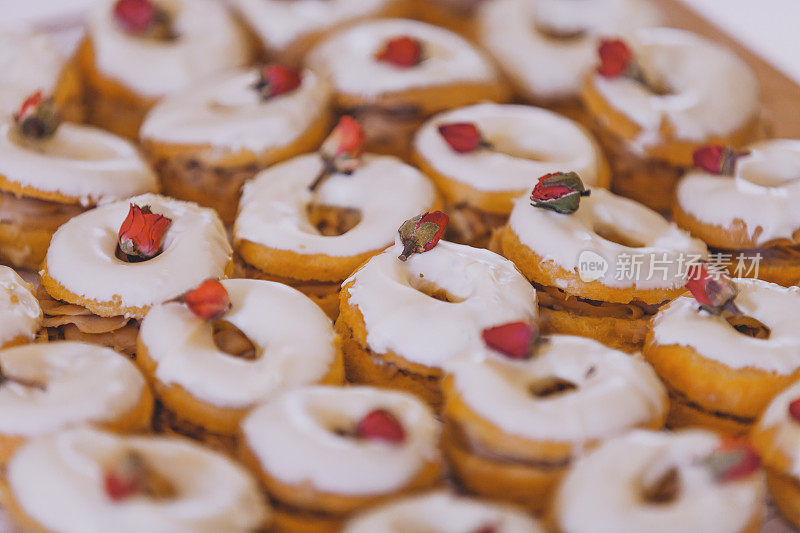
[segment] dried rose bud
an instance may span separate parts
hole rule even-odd
[[[633,53],[626,43],[619,39],[606,39],[601,41],[598,51],[600,63],[596,71],[602,76],[608,78],[613,78],[628,74],[632,65],[633,57]]]
[[[114,17],[118,24],[127,32],[134,34],[140,34],[146,31],[156,18],[156,7],[152,1],[148,0],[118,0],[115,4],[113,9]]]
[[[135,204],[131,203],[128,215],[121,225],[118,236],[120,250],[127,256],[146,259],[156,256],[161,250],[163,235],[171,223],[171,219],[158,214],[152,213],[149,206],[140,207]]]
[[[301,73],[297,69],[277,64],[269,64],[259,70],[259,79],[253,87],[260,93],[263,100],[278,96],[296,89],[301,85],[302,79]]]
[[[313,192],[334,172],[345,174],[351,174],[360,165],[365,143],[365,134],[359,123],[349,115],[343,115],[337,125],[323,143],[319,150],[323,165],[319,173],[307,188]]]
[[[491,145],[484,140],[479,129],[474,123],[468,122],[463,122],[459,123],[453,123],[443,124],[438,127],[438,132],[448,144],[452,150],[458,153],[470,153],[482,147],[490,147]]]
[[[175,494],[174,488],[168,480],[150,468],[141,454],[130,449],[122,455],[105,470],[103,482],[106,495],[113,501],[120,501],[132,496],[140,494],[155,498],[169,498]]]
[[[229,295],[223,284],[219,281],[215,279],[208,279],[195,288],[189,291],[183,295],[183,301],[192,312],[198,317],[207,320],[213,320],[217,319],[227,312],[231,306]]]
[[[791,418],[796,421],[800,423],[800,398],[799,398],[792,401],[788,406],[788,411]]]
[[[715,480],[721,483],[736,481],[751,475],[759,469],[761,464],[760,458],[756,451],[746,440],[734,438],[725,438],[714,452],[706,458],[706,464],[711,471]]]
[[[394,415],[385,409],[377,409],[370,412],[359,421],[356,428],[356,437],[368,440],[378,440],[393,443],[402,443],[405,439],[405,432],[402,425]]]
[[[414,38],[407,36],[399,36],[386,42],[383,48],[374,56],[379,61],[389,63],[400,68],[409,68],[418,65],[422,60],[422,45],[420,41]]]
[[[710,173],[722,175],[733,175],[737,158],[747,154],[747,152],[734,152],[731,148],[718,145],[706,145],[694,151],[693,156],[693,163],[695,167],[701,168]]]
[[[574,213],[580,205],[580,197],[590,196],[590,191],[586,189],[577,173],[573,172],[556,172],[542,176],[534,188],[530,198],[533,206],[552,210],[564,214]]]
[[[156,3],[151,0],[117,0],[113,8],[113,15],[116,22],[123,31],[132,35],[161,40],[167,40],[175,37],[172,27],[172,22],[170,14]]]
[[[41,89],[26,98],[18,110],[14,115],[14,119],[16,130],[20,135],[30,139],[45,139],[53,136],[57,130],[61,122],[59,114],[52,98],[44,98]]]
[[[727,275],[721,272],[713,276],[704,263],[694,263],[687,268],[687,276],[686,287],[703,309],[719,316],[723,309],[735,310],[733,301],[738,292],[737,287]]]
[[[487,328],[482,331],[482,336],[486,346],[512,359],[530,359],[533,355],[538,336],[538,329],[525,322],[518,321]]]
[[[449,221],[449,217],[441,211],[435,211],[426,213],[405,221],[398,231],[404,247],[403,252],[398,258],[403,261],[407,260],[409,256],[415,253],[422,253],[434,248],[441,238]]]

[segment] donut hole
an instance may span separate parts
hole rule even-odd
[[[754,317],[738,314],[725,315],[726,321],[739,333],[753,338],[767,340],[771,334],[770,328],[755,318]]]
[[[644,480],[641,484],[640,491],[642,500],[646,503],[653,505],[663,505],[668,504],[676,500],[680,491],[680,479],[679,470],[674,466],[669,468],[652,480]]]
[[[530,394],[538,398],[548,398],[577,390],[579,388],[575,383],[556,376],[550,376],[536,380],[529,385],[528,388]]]
[[[541,21],[537,21],[534,25],[535,31],[548,40],[558,42],[568,42],[580,40],[587,35],[587,30],[583,28],[564,29],[555,27]]]
[[[249,338],[244,332],[235,325],[227,320],[219,319],[212,322],[212,337],[216,347],[221,351],[231,356],[247,360],[255,360],[259,359],[261,355],[261,351]]]
[[[345,234],[359,224],[362,218],[361,210],[356,209],[339,207],[321,204],[309,203],[306,207],[306,215],[308,220],[311,224],[322,236],[339,236]]]
[[[464,298],[457,297],[445,289],[436,284],[425,279],[423,274],[421,273],[417,276],[409,276],[409,285],[416,290],[430,297],[443,302],[450,303],[458,303],[464,301]]]
[[[642,248],[646,246],[644,243],[633,238],[622,234],[619,229],[609,224],[597,223],[593,228],[593,230],[597,235],[606,240],[629,248]]]

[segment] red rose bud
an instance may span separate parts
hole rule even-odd
[[[422,45],[420,41],[414,38],[407,36],[401,36],[392,39],[386,42],[382,50],[376,54],[375,58],[379,61],[389,63],[400,68],[409,68],[418,65],[422,60]]]
[[[564,173],[558,172],[542,176],[534,188],[530,198],[533,206],[552,210],[564,214],[574,213],[579,207],[581,197],[589,196],[590,191],[586,189],[577,173],[573,172]]]
[[[368,440],[378,440],[393,443],[402,443],[405,439],[405,432],[402,425],[394,415],[388,411],[383,409],[377,409],[370,412],[359,421],[356,428],[356,437]]]
[[[693,165],[710,173],[722,175],[733,175],[736,161],[737,158],[747,154],[746,152],[739,153],[735,152],[730,148],[719,145],[706,145],[694,151],[693,156]]]
[[[350,116],[344,115],[340,119],[337,125],[318,150],[323,161],[323,165],[319,173],[307,188],[313,192],[334,172],[350,174],[359,166],[364,149],[365,135],[363,130],[358,122]]]
[[[142,34],[153,24],[156,19],[157,13],[156,7],[152,1],[148,0],[119,0],[114,4],[113,12],[115,20],[124,31],[134,34]]]
[[[207,320],[213,320],[222,316],[231,306],[229,295],[223,284],[219,281],[215,279],[209,279],[200,284],[198,287],[184,294],[183,301],[192,312],[198,317]]]
[[[725,307],[734,310],[733,301],[738,292],[737,287],[727,275],[721,272],[713,275],[702,262],[690,265],[687,269],[687,280],[685,285],[702,308],[714,314],[720,314]]]
[[[337,172],[351,172],[358,166],[364,148],[365,134],[359,123],[350,116],[346,115],[341,117],[337,125],[321,147],[321,152],[325,158],[332,161]]]
[[[607,39],[601,41],[598,50],[600,62],[597,71],[601,76],[609,78],[614,78],[628,73],[633,59],[633,54],[631,50],[624,41],[617,39]]]
[[[490,144],[483,139],[480,131],[474,123],[465,122],[461,123],[455,123],[443,124],[438,127],[438,131],[453,151],[459,153],[470,153],[482,147],[490,147]]]
[[[112,501],[120,501],[132,496],[140,494],[153,498],[167,498],[175,495],[175,489],[168,480],[150,468],[146,463],[143,457],[137,451],[128,451],[106,469],[103,480],[105,493]]]
[[[302,80],[301,73],[296,69],[277,64],[271,64],[261,68],[259,79],[253,87],[261,93],[261,97],[265,100],[297,89],[301,84]]]
[[[800,423],[800,397],[791,402],[788,406],[788,411],[791,418],[796,421]]]
[[[120,228],[118,238],[120,250],[128,256],[146,259],[152,258],[160,252],[164,234],[171,223],[171,219],[154,213],[150,210],[149,206],[140,207],[132,203],[127,216]]]
[[[481,333],[486,346],[512,359],[528,359],[532,357],[533,353],[533,346],[535,345],[538,334],[537,329],[525,322],[520,321],[505,324],[484,329]]]
[[[15,122],[16,130],[20,135],[32,139],[43,139],[48,138],[54,135],[61,121],[54,102],[52,98],[45,98],[40,90],[27,97],[13,117]]]
[[[404,262],[408,257],[414,253],[422,253],[430,250],[437,244],[443,235],[449,220],[448,215],[441,211],[435,211],[426,213],[405,221],[398,231],[404,247],[402,254],[398,258]]]
[[[761,460],[754,448],[746,440],[733,438],[724,439],[719,447],[705,460],[716,481],[723,483],[740,480],[756,472],[761,467]]]

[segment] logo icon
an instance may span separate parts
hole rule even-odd
[[[590,282],[595,281],[603,277],[607,272],[609,268],[609,264],[605,258],[593,250],[584,250],[579,254],[578,261],[578,273],[582,282]]]

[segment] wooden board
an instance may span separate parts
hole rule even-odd
[[[677,0],[658,0],[666,15],[670,26],[687,29],[706,36],[731,48],[748,63],[755,73],[760,85],[761,97],[765,118],[768,123],[770,135],[775,137],[800,138],[800,87],[791,79],[708,21]],[[724,5],[724,0],[720,0],[720,6]]]

